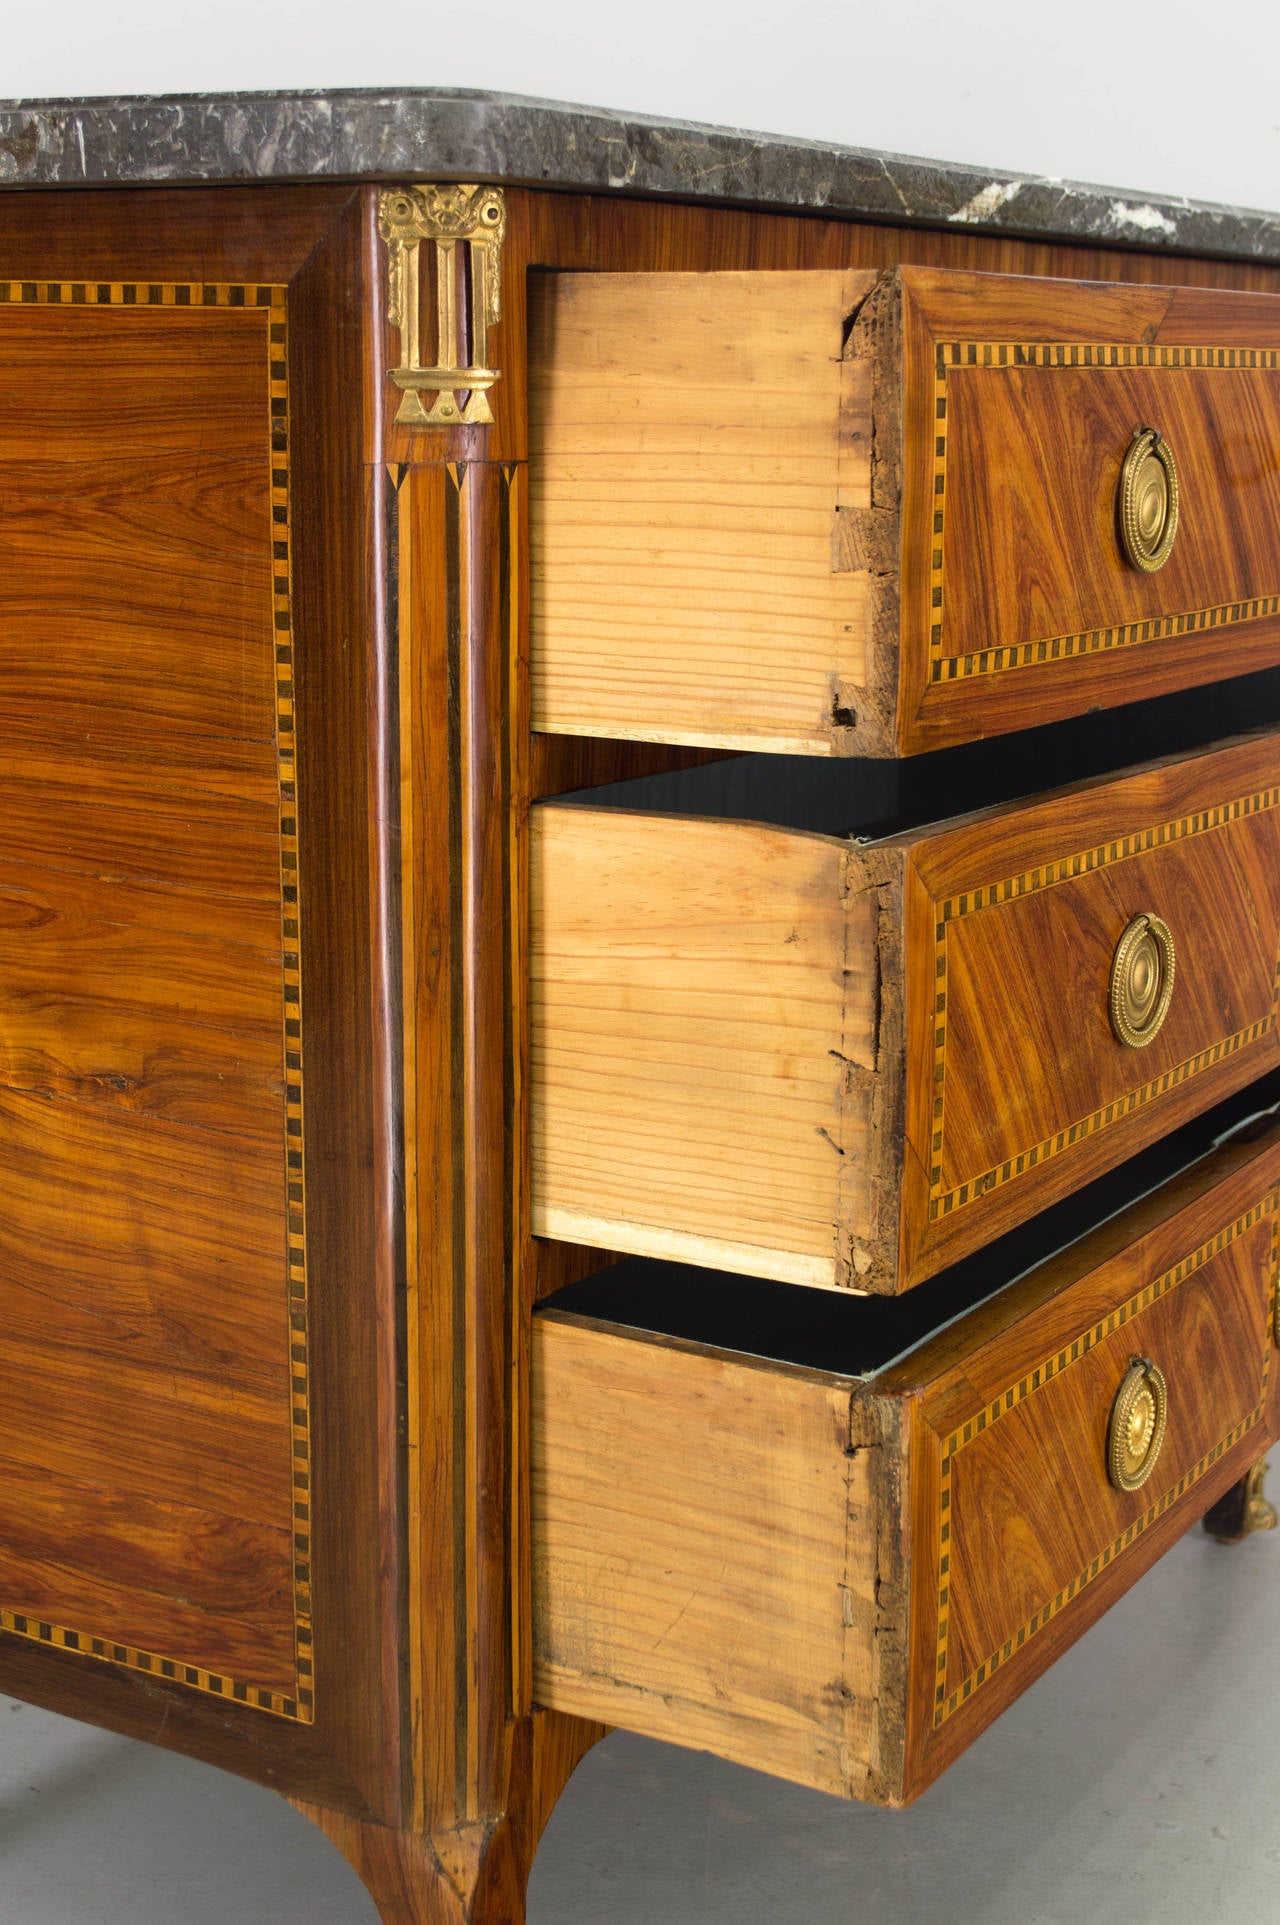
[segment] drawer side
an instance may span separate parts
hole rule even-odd
[[[674,1258],[797,1283],[856,1286],[872,1263],[872,1238],[896,1229],[882,1168],[899,1133],[874,1127],[900,1059],[881,1039],[887,1020],[896,1020],[898,968],[880,955],[895,926],[880,890],[865,881],[845,902],[846,846],[833,839],[737,823],[547,805],[534,811],[531,840],[531,993],[534,1228],[538,1234],[627,1253]]]
[[[716,1754],[828,1792],[869,1798],[900,1773],[904,1649],[897,1454],[877,1435],[851,1443],[851,1384],[548,1314],[535,1323],[533,1437],[535,1696],[546,1706]]]
[[[870,627],[876,612],[878,569],[871,534],[871,362],[842,358],[848,324],[877,277],[870,271],[784,272],[535,274],[530,283],[531,674],[534,727],[542,731],[821,754],[872,749],[892,715],[894,690],[871,692]]]

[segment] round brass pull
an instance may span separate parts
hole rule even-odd
[[[1122,466],[1118,497],[1118,523],[1123,550],[1130,563],[1144,572],[1157,572],[1169,558],[1177,534],[1179,514],[1179,489],[1176,465],[1170,446],[1159,431],[1145,425],[1136,430]]]
[[[1167,1419],[1167,1384],[1162,1372],[1149,1358],[1133,1357],[1112,1406],[1107,1443],[1107,1465],[1109,1478],[1114,1487],[1125,1492],[1137,1491],[1151,1475],[1163,1444]]]
[[[1175,955],[1172,935],[1164,921],[1148,912],[1132,919],[1121,935],[1113,958],[1109,988],[1109,1012],[1113,1031],[1120,1042],[1128,1048],[1143,1048],[1153,1040],[1165,1020],[1174,988]]]

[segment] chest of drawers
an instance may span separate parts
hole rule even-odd
[[[7,1208],[0,1244],[0,1681],[7,1692],[218,1763],[280,1790],[350,1855],[387,1921],[517,1925],[537,1835],[577,1761],[610,1723],[650,1731],[853,1797],[909,1800],[1190,1522],[1235,1508],[1275,1432],[1276,1060],[1280,602],[1280,231],[1172,211],[1175,255],[1069,196],[1080,230],[980,231],[961,218],[975,183],[927,168],[882,206],[880,163],[473,96],[422,95],[0,108],[0,432],[0,1165]]]

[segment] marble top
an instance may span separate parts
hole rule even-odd
[[[818,211],[890,221],[1169,249],[1280,263],[1280,214],[840,146],[487,92],[444,89],[370,89],[0,103],[0,186],[340,179],[473,179]]]

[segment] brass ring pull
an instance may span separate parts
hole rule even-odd
[[[1136,429],[1122,466],[1117,503],[1120,538],[1127,561],[1144,572],[1157,572],[1169,558],[1177,534],[1179,514],[1179,489],[1176,465],[1170,445],[1159,431],[1147,426]]]
[[[1113,958],[1109,987],[1109,1015],[1116,1038],[1128,1048],[1142,1048],[1153,1040],[1165,1020],[1174,987],[1175,955],[1172,934],[1166,924],[1156,915],[1147,912],[1132,919],[1122,933]]]
[[[1112,1407],[1107,1440],[1107,1466],[1109,1479],[1117,1490],[1134,1492],[1146,1482],[1154,1468],[1164,1440],[1167,1420],[1167,1385],[1163,1374],[1149,1358],[1134,1357],[1121,1383]]]

